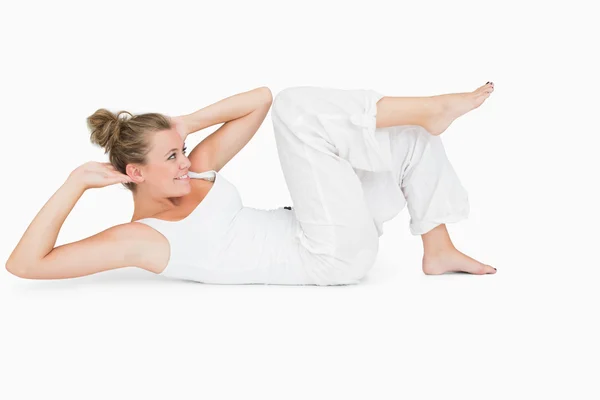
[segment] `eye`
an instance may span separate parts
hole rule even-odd
[[[183,153],[185,156],[187,148],[187,147],[186,145],[183,149]],[[177,153],[173,153],[173,155],[169,157],[169,161],[171,158],[172,157],[176,155],[176,154]]]

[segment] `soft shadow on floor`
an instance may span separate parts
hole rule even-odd
[[[124,268],[99,273],[83,277],[64,279],[40,280],[31,280],[19,279],[13,287],[23,290],[39,291],[46,290],[60,290],[79,289],[96,286],[108,286],[133,285],[146,286],[199,285],[216,288],[221,286],[254,287],[268,286],[282,288],[291,288],[295,289],[308,288],[348,290],[357,289],[367,286],[389,285],[397,279],[398,270],[389,268],[372,271],[364,277],[359,284],[323,286],[311,285],[265,284],[260,283],[236,284],[225,284],[207,283],[176,279],[161,276],[148,271],[137,268]]]
[[[158,285],[170,281],[161,276],[144,270],[131,268],[107,271],[91,275],[81,277],[65,279],[33,280],[22,279],[18,281],[18,288],[25,290],[53,290],[76,289],[85,288],[86,286],[103,285],[111,286],[124,284],[127,285],[137,284],[144,285]]]

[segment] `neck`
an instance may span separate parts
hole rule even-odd
[[[141,219],[155,217],[157,214],[169,211],[179,206],[182,200],[180,197],[164,198],[153,198],[148,195],[144,196],[141,194],[134,194],[133,198],[134,202],[134,211],[131,222]]]

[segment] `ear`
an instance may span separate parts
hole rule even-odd
[[[141,174],[139,168],[132,164],[128,164],[125,170],[125,174],[129,176],[132,180],[133,182],[137,182],[141,176]]]

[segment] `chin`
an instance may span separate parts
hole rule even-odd
[[[176,185],[181,186],[180,189],[181,190],[186,190],[186,191],[190,189],[191,187],[190,182],[184,183],[175,182]]]
[[[174,185],[179,187],[177,191],[179,192],[183,191],[188,192],[191,190],[191,186],[189,180],[187,183],[183,183],[175,181],[174,180]]]

